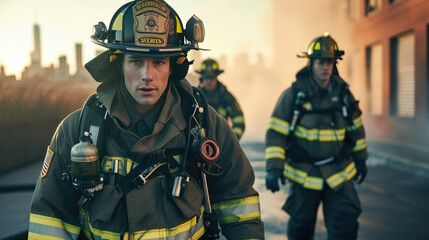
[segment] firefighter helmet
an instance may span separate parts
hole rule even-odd
[[[302,52],[298,54],[298,57],[304,57],[312,59],[332,59],[336,60],[338,59],[342,60],[342,55],[344,55],[344,51],[338,49],[338,46],[336,42],[329,34],[330,33],[326,33],[322,36],[320,36],[316,38],[310,43],[308,47],[307,52]]]
[[[224,70],[220,70],[219,67],[218,63],[214,60],[209,58],[209,59],[204,60],[201,65],[199,71],[195,71],[200,74],[201,74],[201,78],[212,78],[216,77],[220,74],[224,72]]]
[[[201,20],[194,15],[187,23],[185,30],[177,12],[163,0],[135,0],[127,3],[118,9],[112,18],[108,29],[102,21],[94,26],[91,41],[97,44],[115,51],[119,50],[121,54],[124,53],[146,57],[174,57],[193,49],[199,49],[198,43],[204,41],[204,26]]]

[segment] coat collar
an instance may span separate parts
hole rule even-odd
[[[103,82],[97,89],[97,93],[100,99],[106,107],[120,131],[126,143],[130,147],[132,151],[147,153],[160,149],[175,137],[183,132],[187,125],[181,109],[181,105],[182,97],[179,92],[179,88],[186,94],[192,94],[192,86],[185,80],[181,80],[181,81],[170,83],[170,87],[166,89],[167,92],[164,105],[157,120],[154,125],[152,133],[141,138],[127,129],[130,122],[130,118],[127,113],[125,107],[121,106],[121,101],[118,100],[118,87],[119,81],[113,81]]]

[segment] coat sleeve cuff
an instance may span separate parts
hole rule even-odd
[[[280,159],[269,159],[268,161],[267,159],[266,166],[266,171],[268,171],[272,169],[278,169],[283,170],[284,168],[284,160]]]

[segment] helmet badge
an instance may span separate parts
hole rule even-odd
[[[157,23],[158,17],[157,15],[153,14],[147,14],[148,20],[146,22],[145,26],[145,30],[158,32],[159,28]]]
[[[322,44],[322,52],[334,52],[334,47],[332,43],[324,43],[326,44]]]
[[[165,5],[160,2],[156,1],[146,1],[137,5],[133,8],[134,12],[134,22],[135,44],[139,46],[153,46],[166,47],[168,35],[170,31],[169,27],[170,27],[169,21],[173,21],[173,19],[170,19],[169,13],[169,9]]]

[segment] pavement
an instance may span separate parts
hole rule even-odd
[[[412,173],[425,176],[429,176],[429,146],[413,144],[406,142],[400,142],[388,140],[367,140],[367,147],[369,155],[371,155],[382,161],[385,161],[386,165],[396,169],[401,170]]]

